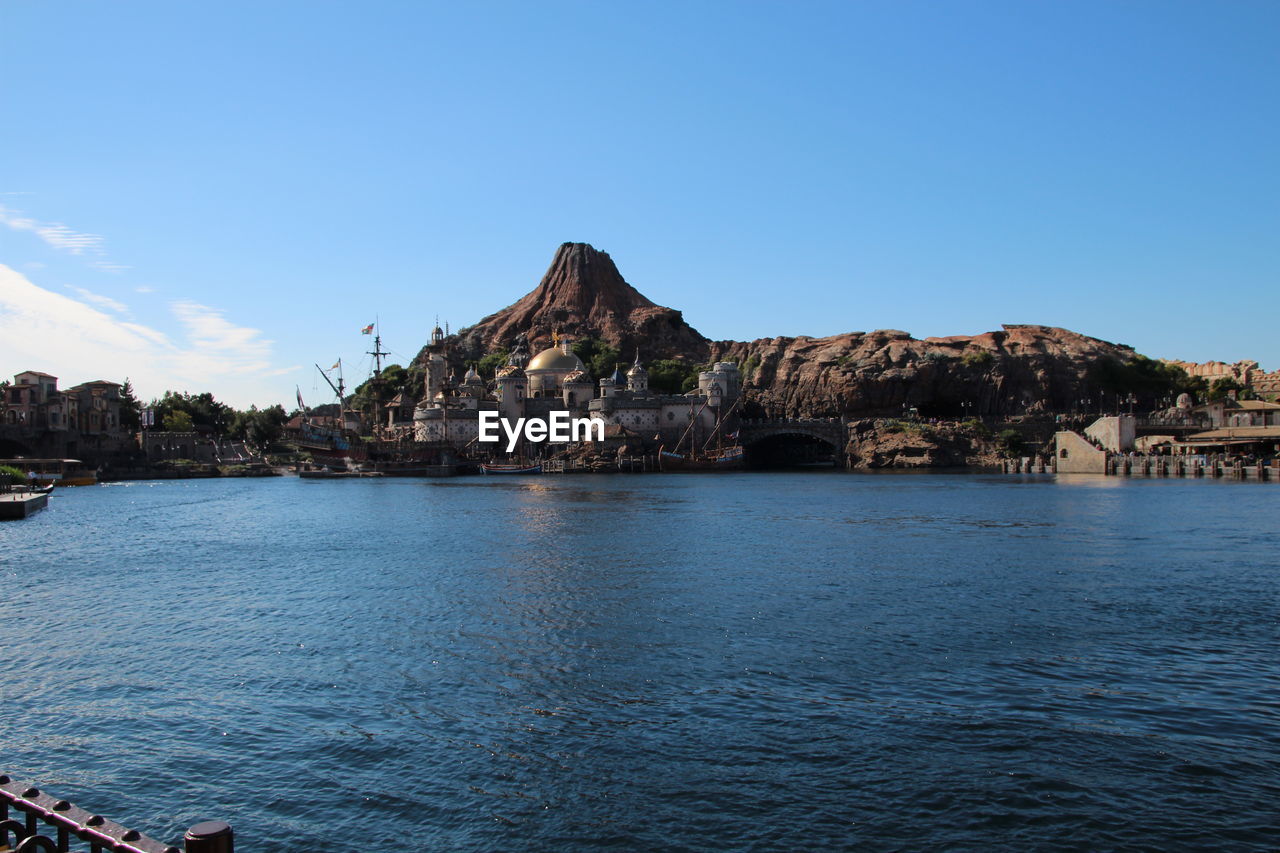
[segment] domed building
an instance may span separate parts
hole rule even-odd
[[[413,438],[419,442],[442,442],[470,454],[501,454],[500,446],[477,443],[482,412],[494,412],[512,424],[522,418],[546,420],[557,411],[602,421],[607,434],[620,441],[662,443],[675,447],[683,439],[704,441],[713,434],[720,416],[731,413],[741,390],[741,380],[735,364],[722,362],[699,374],[699,387],[682,395],[654,391],[638,351],[629,370],[618,365],[596,385],[582,360],[570,349],[571,339],[555,335],[555,343],[527,360],[519,341],[509,354],[507,364],[496,370],[492,382],[487,384],[472,365],[461,381],[448,376],[449,365],[447,337],[437,326],[422,362],[425,392],[413,410]],[[557,452],[555,443],[535,449],[541,455]]]
[[[559,337],[557,345],[539,352],[523,367],[528,380],[529,396],[534,398],[560,396],[562,391],[565,379],[571,374],[586,375],[586,368],[581,360],[570,348],[571,340],[566,337]]]

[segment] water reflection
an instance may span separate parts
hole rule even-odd
[[[0,528],[6,595],[0,598],[0,735],[13,769],[165,838],[181,832],[194,808],[214,808],[256,849],[307,849],[359,833],[371,850],[416,846],[471,849],[970,848],[997,846],[1212,847],[1226,836],[1244,847],[1270,844],[1266,823],[1237,817],[1274,813],[1275,708],[1280,706],[1272,528],[1280,489],[1104,478],[1096,482],[949,476],[823,476],[745,474],[731,478],[646,476],[434,481],[191,481],[70,491],[27,523]]]

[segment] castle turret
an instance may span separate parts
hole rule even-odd
[[[564,377],[562,397],[564,404],[570,409],[580,408],[585,406],[592,396],[593,388],[593,383],[589,375],[583,371],[574,371]]]
[[[524,416],[525,402],[528,380],[524,370],[516,363],[517,359],[513,354],[507,365],[499,370],[496,375],[497,390],[500,416],[513,421]]]
[[[627,386],[628,390],[634,393],[647,393],[648,389],[648,376],[647,372],[641,364],[640,359],[639,350],[637,349],[635,360],[633,365],[627,374]]]
[[[609,376],[602,379],[600,383],[600,387],[601,397],[608,398],[615,396],[617,392],[626,390],[627,384],[626,378],[618,367],[615,367],[615,371]]]

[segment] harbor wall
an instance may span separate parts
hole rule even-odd
[[[1107,470],[1107,452],[1095,446],[1075,432],[1067,431],[1055,432],[1055,448],[1054,452],[1057,474],[1105,474]]]

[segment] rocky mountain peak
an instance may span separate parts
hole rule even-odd
[[[627,312],[639,308],[654,308],[659,307],[625,281],[608,253],[599,251],[589,244],[566,242],[558,248],[549,268],[536,289],[521,300],[516,306],[528,304],[544,309],[562,310],[588,317],[605,313]]]
[[[585,243],[564,242],[557,250],[538,286],[511,306],[458,333],[464,349],[474,356],[512,345],[518,339],[523,339],[532,351],[549,344],[554,331],[577,338],[594,337],[626,352],[640,346],[649,358],[704,353],[708,342],[685,322],[680,312],[655,304],[624,279],[610,256]]]

